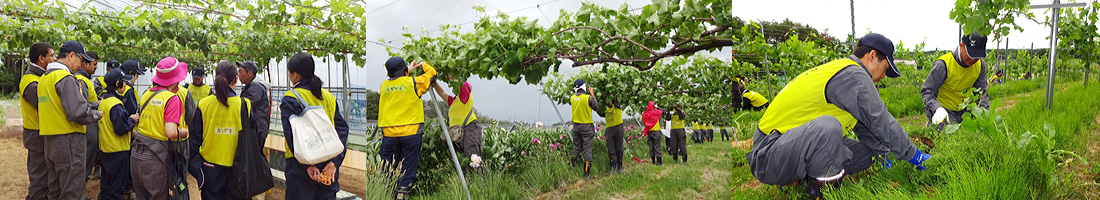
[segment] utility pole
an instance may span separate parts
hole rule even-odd
[[[1053,12],[1051,14],[1052,23],[1051,25],[1049,57],[1048,78],[1047,82],[1048,86],[1047,89],[1046,106],[1047,110],[1052,110],[1054,79],[1054,73],[1056,61],[1057,45],[1057,38],[1059,26],[1060,8],[1079,7],[1083,7],[1087,5],[1084,3],[1077,3],[1061,4],[1059,0],[1054,0],[1053,4],[1039,5],[1031,5],[1030,8],[1035,9],[1051,8]]]

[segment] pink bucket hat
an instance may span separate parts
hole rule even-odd
[[[155,73],[151,81],[162,86],[169,86],[173,84],[177,83],[185,79],[187,75],[187,67],[186,63],[180,62],[174,57],[165,57],[158,62],[156,66]]]

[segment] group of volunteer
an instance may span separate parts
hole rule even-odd
[[[745,155],[752,173],[761,183],[779,186],[804,184],[810,197],[822,198],[822,187],[839,187],[844,177],[866,170],[878,161],[887,170],[893,166],[892,159],[905,160],[919,170],[925,170],[925,164],[932,156],[915,147],[908,135],[892,114],[888,112],[874,84],[886,77],[896,78],[902,76],[894,62],[894,43],[881,34],[870,33],[858,40],[858,44],[847,58],[837,59],[802,72],[785,86],[769,104],[759,122],[752,140],[752,149]],[[935,59],[920,91],[929,124],[941,127],[945,124],[961,122],[968,109],[963,103],[971,94],[965,92],[972,88],[982,95],[971,101],[983,108],[989,108],[987,92],[989,83],[1000,82],[998,77],[987,82],[986,68],[982,61],[986,54],[986,36],[974,33],[962,37],[957,49]]]

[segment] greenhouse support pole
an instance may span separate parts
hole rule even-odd
[[[462,185],[465,190],[466,195],[468,200],[472,200],[467,182],[461,169],[461,165],[458,160],[451,140],[449,131],[444,120],[438,103],[438,99],[437,95],[433,92],[427,92],[431,94],[433,102],[431,103],[434,107],[437,114],[437,118],[442,129],[443,134],[443,138],[447,140],[446,144],[447,144],[448,149]]]
[[[549,94],[545,92],[545,88],[544,86],[543,92],[547,97],[550,101],[549,102],[553,108],[554,108],[555,112],[561,121],[561,122],[563,126],[567,124],[567,123],[564,119],[560,113],[560,112],[556,106],[557,106],[553,101],[553,100]],[[567,138],[569,138],[571,143],[573,142],[573,137],[571,136]]]
[[[350,110],[350,104],[349,106],[351,95],[350,86],[349,77],[350,79],[350,74],[348,62],[347,56],[348,54],[344,54],[345,58],[342,63],[343,73],[342,80],[343,78],[344,96],[344,101],[343,105],[344,105],[342,113],[345,115],[348,115]]]
[[[1055,70],[1057,47],[1057,42],[1056,42],[1058,30],[1060,7],[1053,7],[1052,17],[1053,21],[1051,25],[1050,43],[1051,45],[1049,49],[1049,62],[1046,98],[1046,106],[1047,110],[1052,110],[1053,93],[1055,73],[1054,70]],[[1059,0],[1054,0],[1053,5],[1059,4]]]

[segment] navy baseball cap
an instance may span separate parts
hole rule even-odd
[[[144,75],[145,73],[145,69],[141,67],[140,62],[134,59],[128,59],[123,62],[120,67],[122,71],[126,74],[131,75]]]
[[[108,83],[110,84],[103,86],[109,89],[115,89],[113,83],[117,83],[119,81],[129,81],[133,79],[133,76],[124,74],[122,70],[115,68],[117,69],[112,69],[107,72],[104,76],[104,82]]]
[[[244,68],[249,71],[253,73],[257,73],[258,72],[258,68],[254,62],[252,61],[236,61],[237,66],[240,67]]]
[[[890,70],[887,70],[885,76],[892,78],[900,77],[900,73],[897,68],[894,62],[894,53],[895,47],[891,40],[880,34],[874,33],[869,33],[863,37],[858,41],[858,45],[862,45],[870,47],[875,50],[876,50],[884,55],[888,61],[890,66]]]
[[[201,78],[206,75],[205,69],[196,67],[196,68],[193,69],[191,73],[192,78]]]
[[[961,38],[961,41],[964,45],[966,49],[968,56],[972,58],[986,58],[986,49],[987,37],[976,33],[972,33],[965,35]]]
[[[86,54],[84,45],[77,41],[71,40],[63,43],[63,44],[60,48],[77,54],[81,56],[85,61],[90,61],[96,60],[90,56]]]

